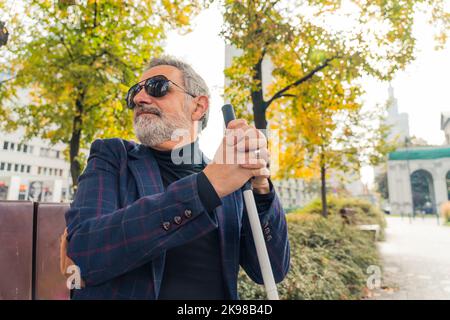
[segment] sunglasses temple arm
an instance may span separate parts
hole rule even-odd
[[[177,87],[184,91],[184,92],[194,98],[196,98],[196,96],[190,93],[180,86],[174,82],[170,80],[169,81]]]

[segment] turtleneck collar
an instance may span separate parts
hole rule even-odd
[[[151,150],[157,160],[166,162],[170,162],[175,165],[201,165],[204,163],[203,154],[199,147],[198,138],[194,141],[181,147],[170,150],[161,151],[150,147]]]

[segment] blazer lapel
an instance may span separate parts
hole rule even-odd
[[[236,191],[222,199],[223,204],[215,209],[216,216],[218,221],[218,227],[220,239],[220,244],[224,282],[229,286],[228,290],[232,295],[236,293],[236,288],[232,285],[236,283],[236,275],[239,270],[240,229],[240,220],[242,216],[242,212],[239,212],[239,208],[236,196]],[[204,155],[203,158],[204,164],[207,164],[212,161]]]
[[[136,182],[139,198],[149,195],[163,192],[164,188],[160,172],[159,167],[150,149],[142,145],[138,144],[136,147],[128,152],[128,166]],[[151,263],[151,271],[153,275],[154,285],[154,292],[156,299],[158,298],[161,284],[165,260],[165,252],[159,258],[155,258]]]
[[[218,228],[220,236],[220,242],[222,262],[223,274],[225,282],[229,287],[228,292],[233,292],[236,290],[233,285],[235,282],[235,276],[238,271],[238,265],[236,268],[236,262],[239,263],[239,230],[238,223],[239,215],[237,211],[237,205],[235,202],[235,196],[234,193],[222,199],[224,204],[216,208],[216,216],[218,220]]]
[[[128,165],[136,182],[139,196],[140,197],[157,193],[163,192],[164,189],[158,165],[152,153],[148,147],[138,144],[137,146],[128,152],[129,158]]]

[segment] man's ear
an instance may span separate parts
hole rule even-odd
[[[206,96],[199,96],[195,98],[194,99],[194,104],[195,108],[191,116],[193,121],[199,121],[206,113],[209,107],[209,98]]]

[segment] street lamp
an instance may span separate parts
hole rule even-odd
[[[1,21],[0,22],[0,47],[4,45],[6,45],[8,38],[9,34],[5,26],[5,23]]]

